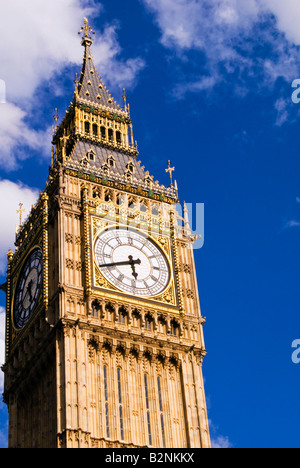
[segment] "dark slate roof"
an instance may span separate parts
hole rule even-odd
[[[119,112],[123,110],[120,107],[110,94],[102,80],[94,64],[91,51],[90,46],[86,44],[82,71],[81,74],[78,85],[78,98],[82,100],[88,104],[93,104],[93,106],[102,107]]]
[[[136,160],[136,158],[126,153],[115,150],[111,150],[99,144],[94,144],[88,141],[78,140],[72,153],[66,163],[66,167],[85,173],[91,174],[124,184],[129,184],[133,186],[141,187],[147,190],[153,190],[154,193],[164,194],[172,198],[177,198],[177,194],[173,187],[166,188],[157,181],[145,170],[145,166],[141,166],[141,162]],[[129,182],[126,175],[130,173],[128,166],[131,162],[134,167],[132,175],[132,180]],[[113,168],[109,164],[109,158],[113,158],[115,163]],[[94,154],[93,155],[92,161],[89,156],[90,153]],[[147,184],[147,178],[150,185]]]
[[[105,165],[111,156],[115,163],[115,167],[109,167],[109,173],[111,177],[118,176],[123,176],[128,171],[127,166],[131,161],[135,169],[134,170],[133,175],[136,180],[140,182],[144,181],[146,174],[144,168],[140,165],[141,163],[136,161],[135,158],[128,154],[107,148],[98,144],[91,144],[91,142],[79,140],[76,145],[68,163],[69,164],[76,163],[84,166],[84,159],[90,152],[94,152],[94,160],[88,159],[87,168],[91,171],[95,170],[100,171],[105,169]]]

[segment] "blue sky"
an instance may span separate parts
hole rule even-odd
[[[205,334],[207,353],[203,367],[213,443],[217,447],[300,447],[299,406],[300,366],[292,362],[292,341],[299,339],[300,283],[300,107],[292,102],[292,82],[300,77],[300,3],[296,0],[129,0],[81,1],[77,0],[42,2],[37,0],[17,1],[3,5],[0,21],[0,78],[6,82],[6,104],[0,104],[0,193],[1,197],[0,266],[0,283],[5,281],[6,253],[13,245],[18,205],[21,200],[28,210],[45,185],[50,159],[52,118],[55,107],[62,118],[73,95],[75,73],[80,71],[83,50],[78,35],[84,16],[88,16],[96,33],[93,55],[99,71],[115,98],[121,103],[122,88],[126,87],[141,159],[149,171],[164,184],[169,183],[165,169],[170,158],[175,168],[181,201],[205,204],[205,242],[203,248],[195,251],[202,314],[206,317]],[[0,447],[7,446],[7,411],[0,402]],[[5,296],[0,295],[0,352],[3,356]],[[4,378],[0,372],[0,388]]]

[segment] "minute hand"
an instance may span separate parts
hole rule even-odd
[[[135,260],[133,260],[121,262],[117,262],[108,264],[99,265],[99,268],[109,267],[120,266],[127,266],[127,265],[131,266],[135,265],[139,265],[141,264],[141,260],[139,259]]]

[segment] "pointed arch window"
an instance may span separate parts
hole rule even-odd
[[[103,126],[101,126],[100,131],[101,133],[101,137],[104,141],[106,138],[106,128]]]
[[[172,320],[170,326],[171,324],[171,328],[170,332],[172,336],[178,336],[179,332],[179,327],[178,323],[174,320]]]
[[[118,131],[116,133],[116,141],[118,145],[121,145],[121,133],[122,132]]]
[[[95,153],[93,149],[91,149],[87,154],[87,159],[91,161],[95,161]]]
[[[150,410],[149,397],[148,378],[148,374],[144,374],[144,385],[145,389],[146,409],[147,420],[148,438],[149,444],[151,447],[152,443],[152,439],[151,424]]]
[[[107,161],[108,166],[112,168],[115,168],[115,159],[112,153],[111,153],[108,158]]]
[[[108,129],[108,140],[111,142],[113,142],[113,131],[112,129]]]
[[[146,315],[145,320],[145,327],[144,325],[145,330],[147,330],[151,331],[153,326],[153,320],[151,316],[150,315]]]
[[[107,366],[104,366],[103,368],[104,382],[104,388],[105,408],[105,413],[106,433],[106,437],[109,438],[110,438],[110,433],[109,414],[109,408],[108,391],[108,387],[107,370]]]
[[[157,379],[158,391],[159,401],[160,417],[161,429],[162,435],[163,445],[164,449],[166,446],[165,435],[164,416],[162,399],[161,380],[161,379],[159,376]]]
[[[98,126],[97,124],[93,124],[92,131],[93,129],[93,135],[96,137],[98,137]]]
[[[126,168],[129,173],[133,174],[135,169],[135,167],[133,163],[133,162],[130,161],[127,165]]]
[[[89,134],[90,132],[90,123],[87,121],[84,122],[84,127],[85,133]]]
[[[117,370],[118,392],[119,402],[119,409],[120,427],[120,434],[121,440],[124,440],[124,431],[123,412],[122,391],[121,384],[121,371],[119,367]]]
[[[152,179],[150,175],[147,175],[144,180],[145,180],[145,185],[146,183],[147,188],[150,188],[152,183]]]

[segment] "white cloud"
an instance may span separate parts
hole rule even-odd
[[[300,44],[300,5],[298,0],[290,0],[286,2],[279,0],[168,0],[141,0],[154,15],[155,20],[161,32],[161,42],[167,48],[176,50],[177,54],[187,61],[187,53],[191,50],[198,51],[205,59],[205,65],[199,68],[198,76],[182,84],[182,89],[178,86],[175,94],[179,97],[190,91],[196,92],[202,90],[206,91],[209,84],[213,87],[218,81],[221,85],[226,81],[234,91],[241,95],[246,95],[246,87],[250,80],[257,88],[271,89],[279,76],[291,82],[298,75],[299,59],[299,52],[295,45]],[[203,63],[203,59],[198,61]]]
[[[19,207],[19,203],[23,203],[25,211],[23,217],[23,221],[29,213],[33,204],[35,204],[38,198],[39,194],[38,190],[27,187],[21,183],[14,183],[8,180],[0,180],[0,198],[2,202],[0,205],[1,233],[0,238],[0,274],[5,275],[7,264],[7,258],[6,256],[9,249],[14,250],[14,245],[16,228],[18,225],[19,218],[16,212]]]
[[[5,144],[0,149],[0,164],[8,170],[16,168],[18,160],[30,156],[30,152],[26,155],[20,153],[19,148],[23,145],[35,150],[41,145],[41,151],[45,153],[46,142],[48,146],[47,154],[50,154],[51,133],[46,129],[42,132],[37,132],[31,128],[28,112],[34,105],[42,105],[35,93],[40,86],[46,82],[51,83],[52,89],[60,85],[53,85],[56,74],[62,73],[66,66],[73,65],[81,66],[83,57],[83,49],[80,45],[80,39],[77,34],[81,27],[85,16],[89,17],[93,28],[92,18],[97,18],[102,8],[101,3],[91,0],[53,0],[49,2],[41,2],[41,0],[16,0],[12,2],[2,2],[1,6],[0,27],[0,80],[4,80],[6,87],[6,104],[0,104],[0,140]],[[134,85],[137,74],[145,65],[141,58],[132,58],[123,61],[118,58],[121,51],[117,35],[118,24],[106,25],[102,34],[97,33],[94,51],[94,57],[100,72],[109,64],[113,72],[110,82],[113,85],[129,87]],[[14,155],[8,160],[8,154]],[[70,100],[72,96],[72,90],[70,90]]]
[[[105,78],[113,87],[115,89],[134,86],[138,74],[145,66],[144,60],[139,57],[135,58],[131,58],[125,61],[120,60],[119,58],[122,52],[121,46],[118,42],[117,32],[118,32],[119,25],[116,21],[114,24],[106,26],[102,34],[97,34],[93,46],[93,55],[99,71],[102,76],[105,74]]]
[[[26,159],[30,156],[30,150],[39,150],[41,154],[46,154],[50,157],[52,135],[51,128],[47,129],[44,131],[37,131],[31,128],[26,121],[27,117],[26,112],[16,105],[7,102],[7,103],[0,105],[0,139],[1,143],[0,154],[0,166],[4,167],[7,170],[17,169],[18,161]],[[28,147],[28,152],[24,149]]]
[[[211,445],[213,449],[227,449],[232,448],[232,446],[228,438],[228,437],[219,436],[211,441]]]
[[[300,17],[300,5],[299,0],[261,0],[261,3],[272,12],[275,16],[277,20],[277,25],[279,30],[283,32],[288,40],[293,43],[299,45],[300,43],[300,31],[299,27]]]
[[[6,81],[8,97],[12,100],[30,98],[43,79],[49,79],[53,73],[66,62],[80,63],[81,55],[78,38],[76,33],[80,28],[83,18],[88,13],[95,12],[95,8],[82,8],[80,0],[53,0],[49,2],[42,2],[38,0],[16,0],[13,4],[9,2],[2,2],[1,8],[0,27],[2,40],[0,42],[1,72],[1,78]]]

